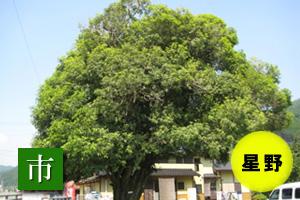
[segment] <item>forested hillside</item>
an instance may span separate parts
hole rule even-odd
[[[18,170],[17,167],[5,166],[0,166],[0,183],[3,184],[4,187],[16,187],[17,185]]]
[[[288,128],[284,130],[283,129],[283,133],[291,135],[300,135],[300,99],[296,100],[295,100],[292,105],[288,110],[294,114],[294,118],[292,122]]]

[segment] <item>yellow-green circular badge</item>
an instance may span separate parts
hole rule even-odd
[[[243,137],[237,144],[233,150],[231,156],[231,163],[233,172],[235,176],[239,181],[243,185],[249,189],[253,191],[262,192],[271,191],[276,187],[284,183],[288,178],[291,172],[293,163],[293,159],[291,151],[288,144],[280,137],[273,133],[265,131],[260,131],[251,133]]]

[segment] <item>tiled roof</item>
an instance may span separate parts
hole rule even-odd
[[[99,180],[100,180],[101,176],[102,177],[104,176],[95,175],[94,176],[88,177],[89,178],[79,180],[78,184],[90,183],[95,182]]]
[[[79,180],[78,184],[89,183],[95,182],[99,180],[100,180],[101,177],[103,177],[107,176],[107,173],[104,171],[99,171],[97,174],[87,178]]]
[[[214,167],[213,165],[214,170],[219,171],[231,171],[232,169],[230,162],[225,163],[227,164],[218,163],[214,163]]]
[[[204,174],[203,177],[206,178],[216,178],[220,177],[212,173],[208,173],[210,174]]]

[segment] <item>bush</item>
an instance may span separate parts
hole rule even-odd
[[[267,198],[267,196],[265,194],[261,193],[255,193],[252,195],[252,199],[255,200],[266,200]]]

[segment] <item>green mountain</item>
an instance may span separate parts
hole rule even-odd
[[[4,171],[0,171],[0,179],[0,183],[2,183],[4,187],[12,187],[10,186],[16,187],[17,185],[18,172],[18,168],[17,167],[1,168],[4,166],[0,166],[0,170],[2,169],[6,169]]]
[[[295,100],[292,105],[288,110],[294,114],[294,118],[290,125],[287,129],[283,130],[283,133],[291,135],[299,135],[300,137],[300,99],[296,100]]]
[[[13,168],[14,167],[10,166],[0,165],[0,173],[7,171]]]

